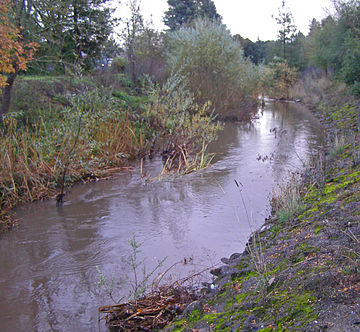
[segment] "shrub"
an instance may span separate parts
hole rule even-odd
[[[111,72],[116,73],[125,73],[126,68],[130,65],[129,64],[127,60],[125,58],[117,57],[118,58],[114,58],[111,64]]]
[[[256,90],[258,77],[256,67],[245,59],[239,44],[235,42],[230,33],[223,24],[216,22],[212,22],[206,19],[196,19],[192,26],[183,27],[176,31],[169,34],[168,50],[167,55],[168,62],[173,72],[178,73],[187,79],[187,87],[193,93],[195,98],[198,103],[203,103],[210,101],[217,112],[223,114],[227,111],[239,111],[240,106],[248,104],[254,100],[253,95],[254,89]]]
[[[216,138],[216,134],[222,126],[214,121],[214,116],[209,115],[209,105],[206,103],[200,106],[195,101],[193,96],[186,88],[186,84],[184,78],[178,75],[172,75],[165,83],[161,89],[153,84],[150,88],[149,102],[144,116],[148,121],[153,130],[157,143],[163,151],[163,155],[169,169],[176,169],[181,170],[189,167],[189,157],[191,153],[201,150],[204,152],[205,148],[209,142]]]
[[[278,59],[269,65],[265,72],[265,75],[263,76],[262,85],[266,94],[270,97],[278,99],[289,99],[289,91],[290,87],[294,85],[297,79],[297,72],[289,66],[286,60]]]

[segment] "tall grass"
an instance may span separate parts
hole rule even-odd
[[[302,187],[301,179],[298,179],[295,174],[294,174],[285,185],[280,186],[277,191],[273,193],[273,197],[271,203],[272,208],[281,222],[285,222],[290,220],[302,209],[303,203],[301,193],[301,185]]]
[[[102,95],[96,91],[92,91],[68,98],[71,106],[63,109],[50,109],[38,112],[37,121],[30,126],[23,123],[23,116],[16,113],[10,114],[4,119],[0,129],[0,204],[2,213],[10,209],[19,202],[36,200],[54,195],[60,186],[66,168],[65,180],[67,183],[94,176],[100,171],[123,164],[125,160],[135,156],[140,151],[144,149],[146,144],[143,133],[131,122],[127,109],[118,109],[115,101],[110,97]]]

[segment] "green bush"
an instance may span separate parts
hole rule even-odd
[[[257,100],[256,90],[258,77],[256,67],[245,59],[239,44],[235,42],[230,33],[223,24],[216,22],[212,22],[206,19],[196,19],[192,26],[183,27],[176,31],[169,34],[169,39],[167,57],[168,62],[172,71],[181,75],[186,78],[187,83],[187,87],[194,95],[198,103],[204,103],[210,101],[217,112],[222,114],[230,111],[239,110],[240,106],[247,104],[253,100]]]
[[[348,85],[352,85],[352,91],[355,95],[359,94],[360,68],[359,64],[360,62],[360,41],[356,38],[349,37],[346,42],[346,51],[342,67],[342,73],[345,81]]]
[[[360,82],[356,81],[355,81],[351,87],[350,91],[352,95],[359,96],[360,96]]]

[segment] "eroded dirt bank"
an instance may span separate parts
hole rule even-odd
[[[189,306],[183,315],[168,329],[174,331],[276,331],[289,330],[312,331],[360,331],[360,198],[359,103],[354,102],[338,107],[325,107],[314,112],[322,122],[326,130],[327,146],[325,153],[315,158],[313,167],[306,171],[303,185],[294,184],[300,194],[297,206],[289,213],[283,212],[284,206],[273,201],[276,210],[261,229],[249,239],[246,250],[241,254],[234,254],[228,259],[222,259],[226,265],[212,272],[217,276],[214,291],[210,286],[205,297]],[[290,196],[291,190],[284,194]]]

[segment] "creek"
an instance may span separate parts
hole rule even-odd
[[[187,265],[178,264],[167,277],[177,278],[220,262],[220,257],[228,257],[235,252],[242,252],[250,233],[260,227],[270,212],[269,200],[274,189],[286,180],[291,171],[301,170],[310,154],[315,154],[323,146],[322,127],[309,111],[299,104],[268,102],[264,110],[258,112],[258,118],[250,123],[228,123],[210,148],[216,155],[213,165],[207,169],[181,177],[171,177],[163,180],[147,183],[146,179],[155,178],[161,168],[161,159],[156,159],[144,161],[141,177],[140,165],[136,164],[131,170],[119,173],[110,179],[73,187],[67,196],[63,207],[57,207],[54,201],[38,202],[22,206],[16,212],[20,227],[0,237],[0,331],[99,331],[97,307],[113,303],[101,286],[96,285],[99,275],[97,267],[109,280],[113,278],[115,283],[132,273],[126,261],[130,254],[129,241],[134,233],[137,242],[141,245],[138,260],[143,260],[149,272],[163,257],[168,257],[159,271],[163,271],[175,262],[187,260]],[[119,297],[128,294],[129,286],[124,282],[114,287],[114,296]],[[105,330],[103,320],[100,324],[100,330]],[[236,187],[234,179],[239,182],[240,188]]]

